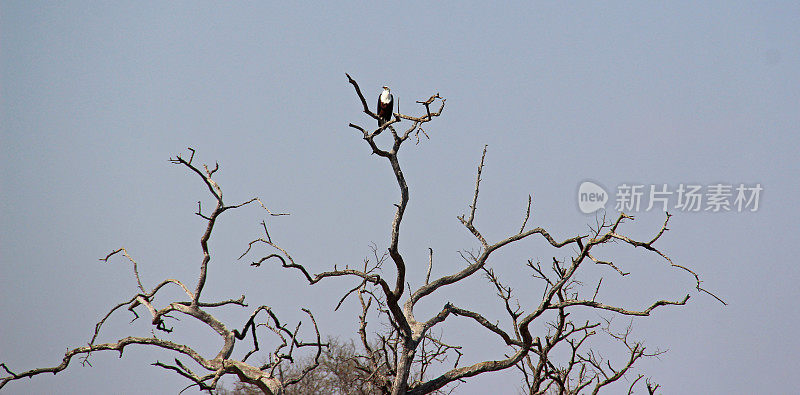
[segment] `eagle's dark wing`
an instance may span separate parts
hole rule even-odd
[[[393,96],[390,94],[388,103],[383,103],[380,99],[379,95],[378,102],[377,110],[378,122],[378,126],[382,126],[382,125],[390,120],[392,115],[393,107]]]

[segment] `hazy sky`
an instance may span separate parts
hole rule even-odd
[[[692,212],[674,208],[677,196],[670,197],[671,228],[658,245],[678,263],[693,268],[728,307],[693,289],[693,279],[653,255],[615,246],[602,251],[631,275],[622,279],[606,267],[587,266],[583,279],[590,289],[604,277],[598,298],[637,310],[657,300],[692,296],[686,307],[657,309],[651,317],[634,320],[634,337],[669,353],[636,365],[660,384],[664,393],[786,393],[796,386],[799,269],[796,260],[800,158],[800,6],[795,2],[658,2],[492,5],[449,3],[406,3],[402,6],[237,4],[198,2],[55,2],[7,1],[0,3],[1,126],[0,155],[0,360],[16,371],[59,364],[65,349],[87,344],[96,323],[110,308],[137,292],[130,265],[120,258],[106,264],[97,260],[122,245],[137,259],[146,288],[166,278],[196,281],[204,222],[193,214],[200,199],[210,206],[208,193],[198,177],[166,160],[196,148],[196,160],[222,166],[216,177],[229,204],[258,196],[272,209],[292,215],[266,218],[272,237],[314,272],[363,261],[373,243],[385,250],[398,193],[388,162],[373,155],[349,122],[371,126],[344,74],[357,78],[371,105],[384,85],[390,85],[403,113],[415,113],[414,102],[437,92],[448,99],[444,115],[425,128],[431,139],[405,146],[400,156],[411,194],[400,245],[408,263],[412,288],[421,285],[429,246],[435,250],[434,276],[464,267],[457,252],[478,247],[456,218],[470,205],[475,171],[484,143],[489,145],[475,225],[492,241],[518,231],[529,193],[535,195],[530,225],[546,227],[558,240],[581,234],[596,220],[578,209],[577,193],[580,182],[592,179],[612,195],[606,209],[615,216],[615,194],[619,185],[663,186],[761,185],[758,211]],[[356,301],[333,313],[336,300],[355,282],[341,279],[310,288],[297,274],[269,265],[255,269],[236,259],[259,233],[264,212],[254,207],[223,214],[212,240],[213,259],[204,298],[227,299],[245,293],[252,307],[267,303],[288,323],[302,319],[301,306],[314,310],[323,333],[347,339],[355,336]],[[188,382],[149,363],[172,360],[173,355],[130,346],[121,360],[114,354],[93,354],[91,369],[74,362],[66,372],[8,384],[2,393],[177,393]],[[519,292],[520,303],[530,311],[541,288],[523,267],[526,260],[564,258],[573,251],[555,251],[537,238],[497,255],[490,265]],[[419,319],[449,301],[472,308],[507,324],[490,284],[479,277],[449,289],[420,306]],[[445,337],[468,345],[465,362],[502,357],[503,345],[468,321],[453,320],[443,327]],[[457,393],[515,393],[519,376],[507,373],[474,377],[458,387]],[[190,343],[205,353],[216,353],[219,337],[184,318],[169,338]],[[127,312],[115,316],[102,333],[101,341],[151,334],[147,318],[130,324]],[[649,240],[663,221],[663,212],[642,206],[625,232]],[[241,327],[251,309],[230,308],[219,314],[232,327]],[[160,301],[181,296],[169,290]]]

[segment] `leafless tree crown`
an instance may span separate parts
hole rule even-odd
[[[67,350],[60,365],[15,373],[4,363],[0,364],[6,375],[0,380],[0,388],[12,381],[45,373],[57,373],[67,368],[72,358],[79,355],[82,364],[89,364],[91,353],[108,349],[122,353],[127,345],[147,345],[176,352],[177,357],[171,362],[156,361],[153,365],[175,372],[202,390],[214,390],[222,377],[229,374],[267,394],[314,393],[324,381],[341,393],[421,394],[447,392],[471,376],[512,368],[520,371],[523,390],[531,394],[557,393],[561,394],[596,393],[629,374],[635,362],[644,357],[659,355],[661,351],[648,352],[641,342],[632,340],[630,326],[622,330],[615,329],[610,320],[576,322],[570,315],[575,308],[598,310],[614,316],[648,316],[658,307],[684,305],[691,296],[687,294],[679,299],[650,301],[641,309],[609,304],[597,299],[603,278],[599,279],[591,297],[581,294],[575,274],[588,262],[607,266],[616,276],[629,274],[604,257],[600,247],[613,242],[644,249],[694,277],[697,289],[716,297],[701,287],[700,278],[693,270],[675,263],[654,244],[668,231],[669,213],[661,227],[649,241],[639,241],[623,233],[624,223],[634,218],[623,213],[613,219],[599,218],[589,232],[557,241],[545,228],[527,226],[531,216],[531,195],[519,230],[498,238],[487,237],[476,225],[479,191],[487,150],[484,146],[467,212],[457,218],[479,245],[478,251],[460,253],[465,262],[460,269],[440,276],[433,276],[434,250],[426,246],[428,261],[411,267],[425,269],[425,283],[412,289],[407,281],[407,264],[400,246],[401,225],[411,195],[397,155],[409,138],[419,144],[421,136],[428,138],[427,124],[442,115],[446,101],[437,93],[419,102],[420,114],[413,116],[396,112],[391,120],[375,130],[350,123],[351,128],[357,130],[373,154],[388,161],[400,193],[389,229],[389,243],[385,251],[373,245],[371,257],[360,264],[314,273],[271,238],[266,223],[262,222],[264,236],[249,242],[240,259],[254,253],[254,246],[265,246],[271,251],[252,260],[252,267],[273,261],[301,275],[312,285],[329,278],[352,278],[356,281],[344,291],[336,309],[352,296],[361,308],[356,323],[357,343],[323,342],[313,313],[302,307],[314,332],[310,339],[301,339],[301,322],[289,327],[267,304],[253,308],[240,329],[230,329],[212,314],[215,309],[230,306],[247,307],[245,296],[219,301],[201,299],[212,254],[207,245],[219,217],[227,211],[256,203],[270,215],[275,216],[258,197],[232,206],[224,202],[222,189],[213,177],[220,167],[194,164],[194,149],[188,159],[179,155],[169,161],[200,177],[216,203],[209,212],[198,203],[197,215],[205,220],[205,230],[200,241],[203,257],[199,264],[199,277],[192,284],[169,278],[148,289],[141,281],[138,264],[125,248],[116,249],[100,260],[105,262],[120,255],[130,263],[139,292],[112,307],[96,325],[88,345]],[[533,237],[541,238],[554,249],[571,252],[571,257],[546,264],[529,260],[523,264],[542,288],[540,300],[522,305],[488,262],[491,255],[498,250]],[[414,309],[423,298],[432,298],[443,288],[453,286],[474,275],[484,276],[499,298],[508,318],[506,326],[488,319],[476,310],[446,302],[431,316],[417,317]],[[464,345],[447,343],[441,324],[454,320],[458,326],[473,325],[506,345],[506,351],[463,365]],[[190,346],[159,338],[156,334],[172,332],[168,320],[186,316],[211,328],[224,342],[216,355],[206,357]],[[149,315],[154,330],[151,337],[125,337],[109,343],[97,343],[102,326],[113,314],[124,307],[137,319],[144,308]],[[602,335],[620,345],[629,358],[617,363],[604,358],[589,345],[591,339]],[[157,305],[153,298],[165,287],[178,287],[187,298]],[[631,378],[628,393],[640,384],[653,394],[659,386],[641,374]],[[377,120],[357,82],[347,75],[366,115]],[[258,336],[271,335],[275,347],[262,351]],[[387,326],[368,326],[369,317],[379,317]],[[391,135],[387,147],[375,139],[384,132]],[[204,370],[196,373],[184,361],[192,360]],[[232,357],[237,341],[245,341],[239,348],[240,360]],[[297,363],[298,350],[308,350],[302,363]],[[537,333],[534,323],[548,329]],[[263,362],[252,362],[256,354]],[[331,384],[334,377],[340,384]]]

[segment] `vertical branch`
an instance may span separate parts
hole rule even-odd
[[[426,286],[430,281],[430,277],[432,269],[433,259],[433,249],[429,247],[429,261],[427,269],[426,277],[425,282]]]
[[[207,276],[207,270],[211,257],[208,246],[208,240],[210,239],[217,216],[222,212],[222,200],[220,199],[217,204],[217,206],[211,216],[209,217],[207,226],[205,231],[201,238],[200,242],[203,253],[203,258],[201,263],[200,274],[192,302],[193,307],[198,305],[200,296],[205,284]]]
[[[472,204],[470,207],[470,213],[469,217],[467,221],[468,224],[472,224],[473,222],[477,205],[477,200],[479,192],[479,187],[481,179],[481,175],[484,164],[485,157],[488,145],[485,145],[482,154],[480,163],[478,167],[475,186],[475,191]]]
[[[532,199],[531,195],[528,195],[528,200],[526,214],[524,220],[520,229],[519,234],[523,233],[528,220],[530,216],[530,214]]]
[[[410,197],[408,187],[402,171],[397,155],[402,143],[408,139],[412,132],[425,123],[440,115],[444,107],[444,100],[437,93],[424,102],[419,102],[425,107],[425,115],[418,117],[413,117],[398,113],[394,114],[394,119],[382,125],[374,132],[370,133],[364,128],[352,123],[349,126],[360,131],[374,153],[389,160],[401,194],[391,226],[391,237],[388,252],[396,268],[396,276],[394,289],[390,290],[384,289],[386,296],[386,304],[397,327],[401,345],[397,365],[397,369],[392,388],[392,393],[396,394],[405,393],[408,385],[409,374],[416,350],[423,333],[413,330],[410,323],[414,322],[412,309],[413,305],[407,305],[405,311],[401,309],[398,302],[404,292],[406,283],[406,264],[399,250],[400,227]],[[374,140],[375,136],[385,128],[389,130],[393,138],[392,148],[386,151],[378,147]],[[376,119],[375,114],[370,110],[358,84],[347,74],[349,83],[353,86],[361,102],[364,113]],[[412,126],[400,135],[392,125],[403,120],[411,121]],[[441,100],[441,105],[438,112],[432,112],[429,106],[436,100]]]
[[[396,213],[392,222],[391,240],[389,248],[389,254],[395,263],[397,270],[397,277],[393,297],[399,299],[404,290],[406,265],[399,251],[400,226],[410,197],[408,187],[398,161],[396,152],[389,157],[389,159],[401,192],[401,200],[397,207]]]

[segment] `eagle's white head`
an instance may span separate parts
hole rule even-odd
[[[391,96],[390,92],[390,88],[387,86],[383,86],[383,91],[380,96],[380,100],[385,103],[388,103],[390,100]]]

